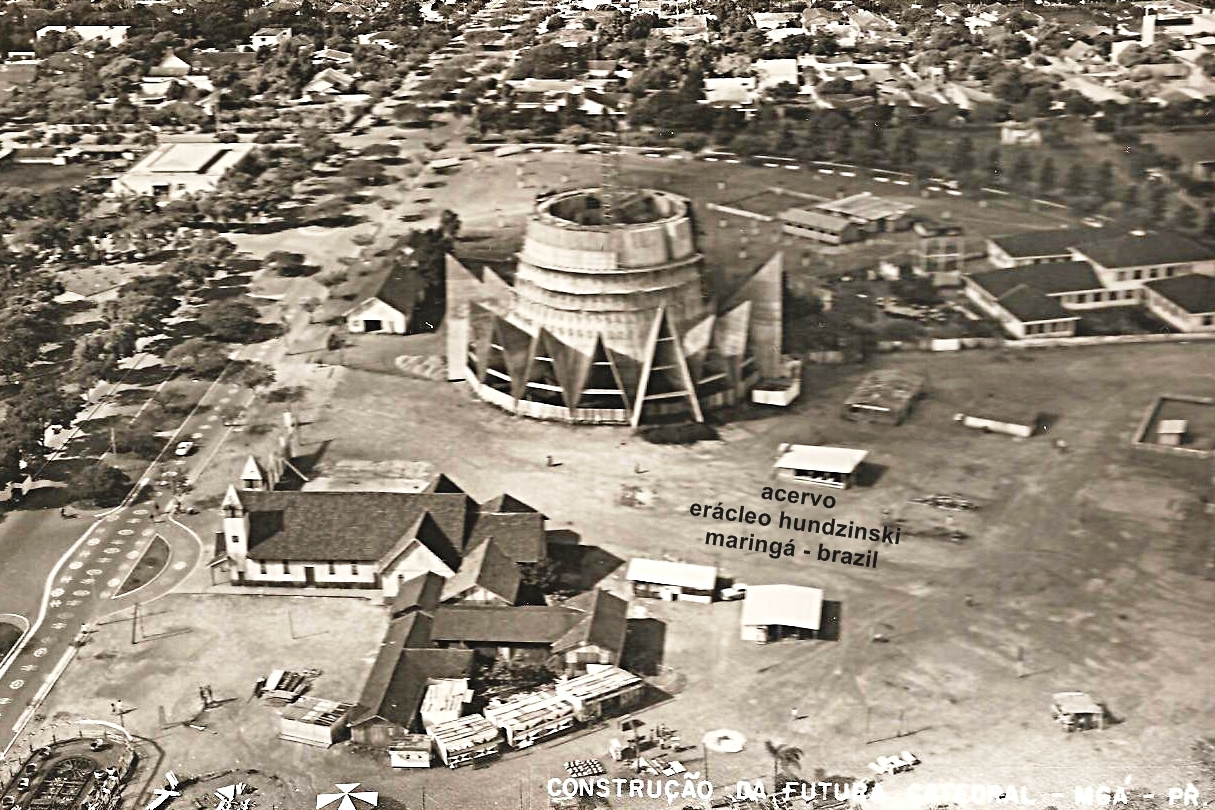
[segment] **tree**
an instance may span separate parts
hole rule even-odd
[[[1071,164],[1068,169],[1065,180],[1065,191],[1068,196],[1075,197],[1079,197],[1085,193],[1088,183],[1087,173],[1082,162],[1076,161]]]
[[[781,743],[776,743],[765,740],[765,751],[773,758],[774,772],[774,792],[778,791],[778,783],[781,772],[800,769],[802,757],[804,753],[802,749],[792,745]]]
[[[1101,162],[1098,166],[1094,174],[1092,181],[1092,191],[1102,202],[1107,202],[1112,199],[1113,185],[1113,164],[1107,160]]]
[[[1011,171],[1012,182],[1019,187],[1024,188],[1030,184],[1032,175],[1033,163],[1029,155],[1024,151],[1019,151],[1014,159]]]
[[[1037,179],[1037,186],[1040,193],[1047,194],[1054,190],[1057,184],[1057,172],[1055,164],[1052,158],[1048,154],[1038,166]]]
[[[163,447],[163,442],[155,437],[147,424],[136,423],[136,425],[117,430],[114,434],[114,450],[119,453],[130,453],[141,459],[147,460],[156,459]]]
[[[1002,179],[1003,172],[1002,163],[1002,154],[999,146],[994,146],[989,151],[987,155],[986,170],[989,179],[996,180]]]
[[[197,337],[188,339],[167,351],[164,357],[166,363],[179,367],[192,376],[204,378],[214,378],[231,362],[226,348],[215,341]]]
[[[454,241],[459,233],[461,224],[458,215],[453,211],[449,209],[444,209],[440,215],[440,221],[439,228],[445,238],[450,241]]]
[[[1183,202],[1179,202],[1172,214],[1171,221],[1172,227],[1178,230],[1187,231],[1194,229],[1197,224],[1197,212],[1187,203]]]
[[[132,482],[125,472],[114,467],[100,463],[87,466],[71,475],[67,482],[67,489],[70,497],[74,500],[85,501],[103,507],[116,505],[122,501],[130,489]]]
[[[973,170],[975,166],[974,147],[972,139],[969,135],[963,135],[958,139],[950,158],[950,170],[956,176],[964,175]]]
[[[227,300],[214,303],[203,309],[198,318],[199,323],[217,340],[228,342],[246,342],[252,340],[259,332],[259,316],[257,310],[250,304],[240,301]]]

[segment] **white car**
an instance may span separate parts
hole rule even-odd
[[[748,587],[746,583],[736,583],[730,587],[722,589],[721,594],[722,601],[736,601],[745,598]]]
[[[190,455],[194,450],[196,446],[194,442],[186,440],[178,443],[174,451],[176,456],[183,457]]]

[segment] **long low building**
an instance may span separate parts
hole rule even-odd
[[[499,729],[482,715],[473,714],[432,727],[428,731],[440,760],[451,769],[497,755],[501,747],[501,734]]]
[[[780,455],[774,464],[775,473],[779,478],[847,490],[855,481],[857,472],[868,455],[868,451],[849,448],[783,444],[780,448]]]
[[[118,196],[158,196],[176,199],[188,195],[213,192],[224,175],[256,149],[256,145],[249,143],[199,143],[181,142],[162,144],[113,181],[112,192]]]
[[[786,584],[752,585],[747,590],[742,612],[741,625],[741,636],[743,640],[767,643],[786,638],[815,638],[820,630],[823,601],[823,592],[819,589]]]
[[[718,571],[717,567],[643,558],[633,558],[629,564],[625,577],[632,584],[634,596],[656,598],[672,601],[712,602],[716,589]]]

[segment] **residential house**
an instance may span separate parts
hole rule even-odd
[[[753,101],[757,86],[756,80],[752,77],[704,78],[704,103],[716,106],[735,108],[749,107]]]
[[[752,68],[756,77],[756,88],[761,91],[772,89],[782,84],[789,84],[800,88],[801,84],[798,63],[794,57],[784,59],[762,59],[754,61]]]
[[[403,266],[394,268],[384,276],[372,294],[345,312],[348,331],[352,333],[380,333],[404,335],[408,333],[415,307],[422,301],[427,285],[415,266]]]
[[[762,31],[784,28],[799,19],[799,14],[795,12],[757,12],[753,14],[753,18],[756,28]]]
[[[1215,278],[1197,273],[1149,281],[1143,286],[1143,299],[1149,311],[1182,333],[1215,332]]]
[[[266,27],[258,30],[251,35],[249,49],[256,51],[265,48],[275,48],[291,39],[293,33],[291,27]]]
[[[126,41],[130,25],[84,25],[64,26],[52,25],[39,28],[35,33],[35,39],[40,40],[52,32],[63,34],[69,32],[79,37],[81,41],[86,43],[96,40],[106,40],[111,47],[117,47]]]
[[[147,75],[151,77],[164,78],[178,78],[187,76],[191,71],[191,64],[170,50],[154,67],[150,68]]]
[[[327,68],[317,73],[303,88],[304,93],[309,95],[326,94],[340,94],[349,92],[355,84],[356,78],[343,71],[333,68]]]
[[[395,41],[395,35],[389,31],[378,31],[365,34],[359,34],[356,39],[359,44],[366,45],[371,45],[386,50],[392,50],[399,47]]]
[[[349,52],[328,48],[322,48],[313,53],[311,59],[314,64],[345,65],[351,64],[354,60],[353,55]]]

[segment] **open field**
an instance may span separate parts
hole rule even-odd
[[[46,191],[56,188],[75,185],[83,182],[93,175],[99,173],[98,167],[87,164],[78,163],[59,166],[40,164],[13,164],[0,168],[0,187],[9,187],[37,191]]]

